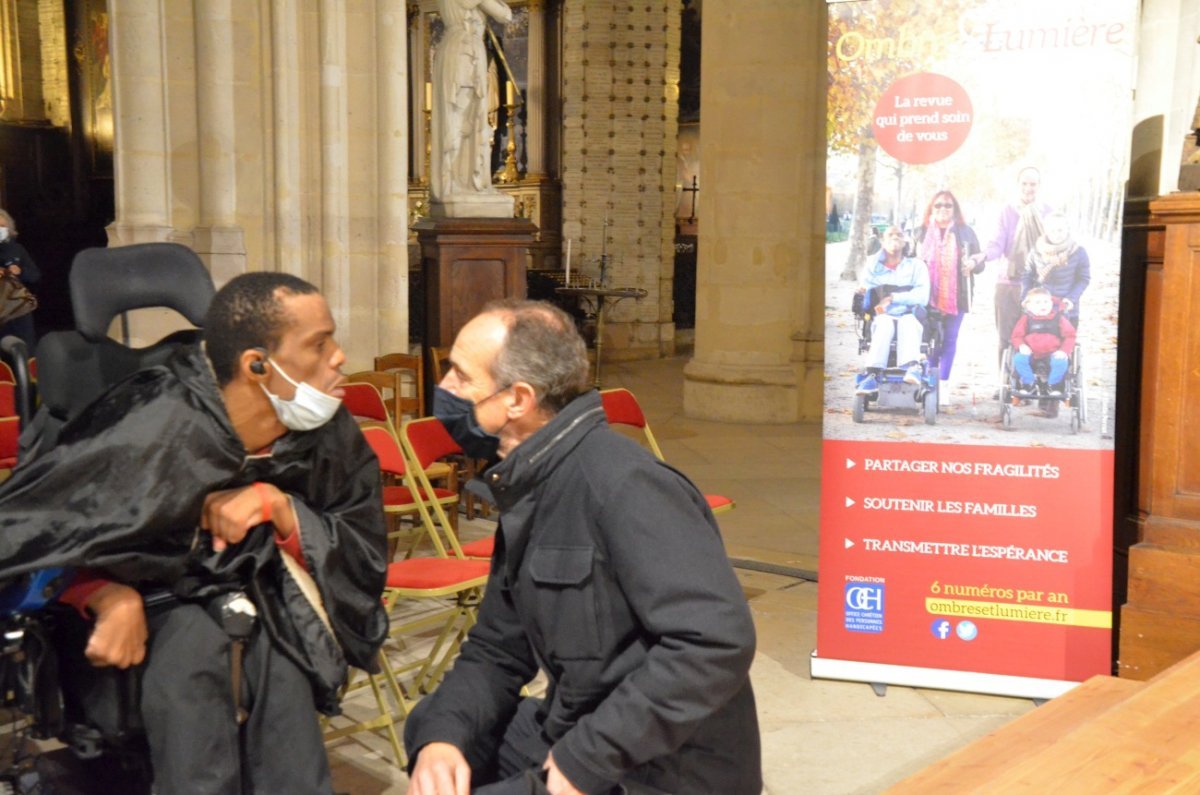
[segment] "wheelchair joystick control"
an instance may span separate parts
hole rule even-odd
[[[252,633],[257,620],[257,608],[243,591],[236,591],[218,598],[215,605],[219,623],[231,640],[230,654],[231,674],[231,683],[237,722],[242,725],[248,717],[248,712],[242,703],[241,688],[241,680],[243,656],[246,642]]]

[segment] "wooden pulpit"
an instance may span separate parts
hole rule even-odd
[[[526,218],[424,218],[414,225],[421,251],[422,274],[425,287],[425,313],[424,344],[428,347],[451,346],[459,329],[491,300],[508,297],[525,298],[529,250],[538,227]]]
[[[1130,547],[1127,601],[1121,608],[1118,671],[1121,677],[1145,680],[1200,649],[1200,191],[1165,195],[1149,203],[1149,215],[1141,223],[1132,244],[1144,260],[1144,332],[1142,338],[1137,482],[1138,542]],[[1126,247],[1132,243],[1127,223]]]

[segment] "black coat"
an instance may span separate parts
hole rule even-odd
[[[644,783],[668,793],[759,794],[762,786],[758,725],[748,673],[756,645],[751,615],[703,495],[684,476],[607,427],[598,393],[582,395],[484,475],[502,511],[496,549],[479,619],[453,668],[406,730],[411,758],[420,747],[438,739],[456,744],[478,768],[520,699],[519,690],[542,667],[550,686],[537,715],[558,766],[570,781],[584,792],[605,792],[619,781]]]
[[[164,366],[145,369],[116,385],[63,426],[53,447],[41,451],[36,443],[0,489],[0,580],[43,567],[88,566],[129,585],[169,585],[184,598],[244,586],[257,604],[261,620],[277,646],[309,675],[319,708],[336,711],[336,691],[345,677],[347,663],[370,669],[388,626],[380,600],[386,572],[385,532],[378,463],[351,416],[343,409],[322,429],[283,435],[266,455],[248,456],[228,417],[212,371],[198,347],[186,347]],[[209,535],[197,529],[205,496],[214,491],[248,485],[255,481],[270,482],[291,496],[300,524],[301,547],[332,627],[332,636],[286,569],[268,526],[255,528],[242,543],[214,554]]]

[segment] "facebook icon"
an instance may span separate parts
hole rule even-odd
[[[952,626],[950,622],[944,619],[937,619],[932,623],[931,630],[934,636],[940,640],[944,640],[948,638],[951,632]]]

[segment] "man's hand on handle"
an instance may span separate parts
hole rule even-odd
[[[136,590],[120,583],[111,582],[104,585],[94,592],[87,602],[87,608],[97,617],[84,654],[92,664],[99,667],[111,666],[124,669],[144,661],[148,634],[145,613],[141,596]]]

